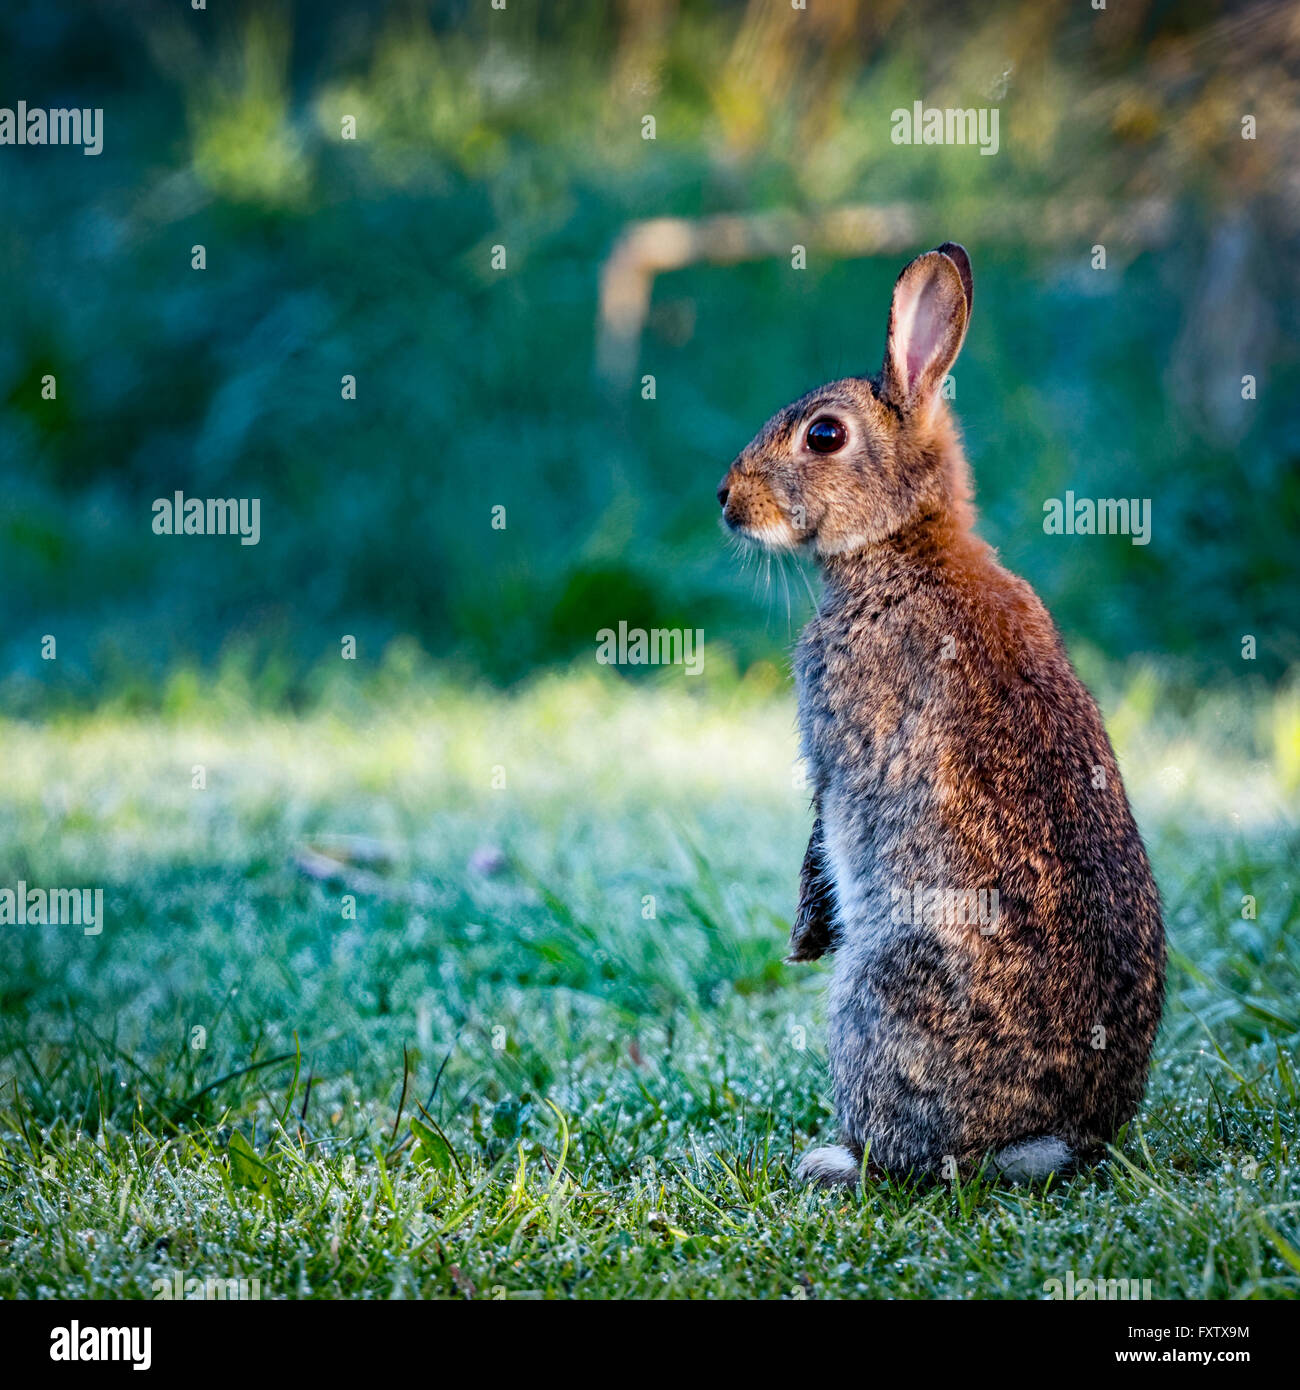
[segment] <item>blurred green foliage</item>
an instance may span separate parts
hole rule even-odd
[[[332,2],[232,7],[17,5],[0,17],[0,71],[8,101],[104,107],[105,151],[0,149],[5,211],[0,241],[8,329],[0,346],[0,579],[11,596],[2,693],[10,708],[37,709],[53,695],[157,690],[160,670],[236,651],[288,699],[351,632],[368,662],[401,634],[454,665],[504,681],[593,649],[596,628],[615,623],[699,627],[742,666],[780,657],[804,611],[778,585],[763,597],[718,537],[713,490],[726,465],[771,411],[822,378],[877,368],[896,257],[700,265],[659,277],[637,371],[656,375],[657,399],[601,387],[592,369],[600,264],[629,221],[650,216],[911,202],[931,229],[916,251],[949,238],[967,241],[976,265],[976,318],[958,370],[958,398],[988,537],[1043,593],[1075,651],[1155,655],[1193,681],[1241,671],[1241,635],[1256,635],[1261,678],[1276,678],[1300,658],[1294,600],[1300,568],[1296,227],[1294,38],[1277,4],[1127,4],[1107,12],[1020,0],[972,7],[821,0],[802,13],[774,5],[658,0],[617,5],[512,1],[504,12],[465,2],[368,8]],[[1172,236],[1110,244],[1105,273],[1090,267],[1093,235],[971,237],[966,227],[1082,198],[1112,210],[1155,195],[1174,205]],[[913,103],[1000,106],[1002,151],[892,146],[889,111]],[[152,535],[151,502],[175,492],[262,499],[262,543]],[[1152,498],[1153,542],[1044,536],[1042,504],[1065,493]],[[57,663],[39,659],[44,633],[59,636]],[[1257,116],[1258,139],[1241,140],[1241,113]],[[1258,400],[1239,399],[1245,373],[1258,377]],[[657,140],[641,139],[643,114],[656,115]],[[492,246],[507,247],[506,270],[491,270]]]

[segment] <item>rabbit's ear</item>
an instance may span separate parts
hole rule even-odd
[[[964,247],[958,243],[946,242],[938,248],[938,251],[952,260],[958,271],[961,279],[966,302],[966,315],[968,328],[973,310],[973,277],[970,259]]]
[[[914,259],[901,273],[895,285],[890,314],[882,385],[885,397],[905,412],[927,406],[958,354],[965,336],[972,296],[969,259],[963,249],[952,243]]]

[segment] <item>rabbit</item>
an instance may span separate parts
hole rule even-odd
[[[765,549],[811,552],[822,572],[822,596],[798,643],[794,660],[801,742],[813,793],[813,829],[802,869],[789,960],[834,956],[829,989],[828,1054],[841,1142],[805,1154],[796,1177],[827,1186],[856,1184],[863,1172],[948,1178],[982,1170],[1012,1181],[1039,1181],[1096,1160],[1139,1107],[1164,997],[1165,947],[1160,898],[1097,706],[1073,668],[1050,616],[1030,585],[1001,566],[993,549],[974,534],[969,469],[942,387],[964,341],[974,300],[970,258],[961,246],[948,242],[908,263],[894,286],[881,372],[842,380],[815,389],[775,415],[730,466],[717,492],[726,528]]]

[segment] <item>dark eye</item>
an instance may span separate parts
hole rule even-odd
[[[821,417],[813,422],[807,430],[806,441],[809,448],[816,452],[826,454],[835,452],[842,448],[847,441],[847,431],[842,423],[830,417]]]

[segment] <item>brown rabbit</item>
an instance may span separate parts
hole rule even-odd
[[[773,417],[731,466],[717,494],[730,529],[771,549],[809,549],[824,572],[824,595],[799,644],[795,661],[802,741],[814,791],[815,820],[801,878],[791,960],[810,960],[834,950],[827,1046],[843,1143],[807,1153],[798,1172],[806,1180],[852,1184],[866,1162],[890,1172],[952,1176],[992,1155],[993,1169],[1012,1179],[1036,1179],[1096,1155],[1137,1110],[1162,1006],[1165,948],[1158,894],[1097,707],[1071,666],[1050,616],[1028,584],[999,566],[994,551],[973,533],[968,466],[940,388],[962,345],[973,305],[970,261],[962,247],[949,243],[910,262],[896,282],[880,376],[840,380],[811,392]]]

